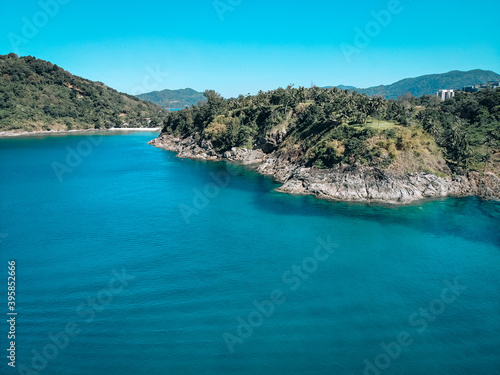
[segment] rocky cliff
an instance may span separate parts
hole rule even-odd
[[[319,198],[348,201],[381,202],[404,204],[423,199],[450,196],[470,196],[474,195],[489,199],[500,199],[500,178],[493,174],[489,173],[482,175],[476,172],[471,172],[466,176],[453,176],[439,177],[430,173],[404,173],[372,167],[353,165],[338,165],[330,169],[321,169],[306,167],[296,158],[292,155],[273,151],[267,154],[260,150],[234,149],[222,153],[215,150],[210,141],[205,140],[197,141],[192,137],[181,139],[164,133],[149,143],[157,147],[172,151],[177,152],[179,157],[204,160],[224,160],[237,162],[247,165],[256,165],[258,172],[272,177],[283,184],[278,191],[294,194],[313,195]]]

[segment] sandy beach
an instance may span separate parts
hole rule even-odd
[[[6,131],[0,132],[0,138],[9,137],[23,136],[38,135],[65,135],[77,133],[95,133],[100,132],[104,133],[111,132],[135,132],[139,131],[154,132],[160,132],[162,128],[158,127],[156,128],[121,128],[99,129],[82,129],[59,131],[60,130],[40,131],[31,131],[33,132],[25,131],[21,132],[17,131]]]

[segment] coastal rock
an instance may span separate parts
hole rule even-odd
[[[323,198],[347,201],[366,201],[396,203],[409,203],[416,200],[449,196],[465,196],[476,195],[486,198],[500,199],[500,179],[492,173],[483,177],[478,173],[470,173],[468,177],[460,176],[455,178],[447,177],[439,177],[429,173],[398,174],[372,167],[349,166],[341,165],[328,169],[302,168],[304,167],[293,168],[292,164],[284,165],[270,158],[261,166],[258,171],[276,177],[284,184],[277,190],[294,194],[308,194]]]
[[[241,149],[232,148],[231,153],[231,157],[228,158],[229,160],[238,161],[246,165],[255,164],[263,162],[265,155],[262,150],[251,150],[243,148]]]
[[[423,199],[451,196],[468,196],[475,195],[489,199],[500,199],[500,178],[493,174],[489,173],[482,175],[476,172],[470,172],[467,176],[439,177],[433,174],[424,172],[408,173],[398,173],[373,167],[353,165],[338,165],[329,169],[320,169],[305,167],[300,163],[300,153],[296,152],[279,153],[275,152],[267,154],[261,149],[253,150],[234,148],[223,153],[217,153],[210,141],[198,141],[193,137],[182,139],[165,134],[161,135],[149,143],[157,147],[177,152],[179,157],[208,160],[222,160],[235,161],[245,165],[258,164],[257,171],[261,173],[272,177],[283,184],[278,191],[294,194],[311,195],[321,198],[346,201],[382,202],[403,204]]]
[[[229,151],[222,153],[217,152],[210,141],[202,140],[197,142],[194,136],[182,139],[167,134],[163,134],[148,143],[151,145],[171,151],[177,152],[179,157],[184,158],[211,160],[220,160],[222,159],[239,162],[245,165],[257,164],[263,162],[266,156],[264,152],[259,149],[255,150],[251,150],[243,148],[239,149],[233,148]]]
[[[267,133],[265,138],[260,139],[257,146],[265,153],[268,154],[272,152],[277,150],[280,145],[283,141],[287,133],[285,129],[281,129],[273,132]]]

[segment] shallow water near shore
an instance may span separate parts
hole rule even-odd
[[[39,374],[234,374],[500,374],[500,277],[500,203],[471,198],[449,198],[404,206],[372,205],[322,201],[308,196],[293,196],[273,191],[278,184],[242,166],[180,159],[173,153],[146,144],[158,134],[145,132],[105,136],[82,134],[67,136],[0,139],[0,259],[6,279],[8,260],[17,260],[16,364],[34,368]],[[8,348],[6,334],[0,334],[2,351]]]

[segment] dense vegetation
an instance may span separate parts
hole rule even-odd
[[[151,102],[160,106],[165,109],[180,109],[194,105],[197,105],[199,101],[205,101],[206,99],[202,93],[189,88],[185,88],[187,89],[173,90],[166,89],[161,91],[155,91],[138,95],[136,96],[142,100]]]
[[[438,74],[426,75],[414,78],[407,78],[390,85],[383,85],[367,88],[357,88],[349,86],[342,86],[342,88],[353,90],[371,96],[381,96],[388,99],[395,99],[408,93],[413,96],[434,95],[439,89],[451,89],[460,90],[465,86],[475,84],[485,83],[489,81],[500,81],[500,75],[490,71],[476,69],[469,71],[453,71],[442,74]]]
[[[162,123],[162,109],[151,103],[144,102],[132,96],[118,92],[99,82],[95,82],[73,75],[52,63],[29,56],[18,58],[16,54],[0,55],[0,130],[21,130],[30,131],[34,130],[103,128],[127,126],[134,127],[156,126]]]
[[[418,113],[416,117],[421,123],[423,128],[435,138],[437,143],[442,147],[447,158],[454,166],[464,170],[479,169],[482,163],[484,171],[490,163],[497,172],[500,167],[498,157],[500,146],[500,89],[486,90],[473,94],[463,93],[457,93],[454,99],[443,102],[438,106],[430,106]]]
[[[473,168],[498,168],[490,162],[499,145],[500,113],[500,90],[487,90],[474,94],[460,94],[454,99],[442,103],[437,97],[427,96],[416,98],[407,95],[399,100],[386,100],[336,88],[331,89],[294,87],[290,86],[252,96],[242,96],[226,100],[214,91],[205,91],[208,103],[168,114],[163,131],[181,137],[194,136],[197,140],[206,139],[222,151],[235,147],[260,148],[267,152],[275,150],[303,162],[307,165],[321,168],[330,167],[338,163],[357,163],[385,168],[389,167],[407,171],[428,171],[438,174],[453,172],[462,173]]]

